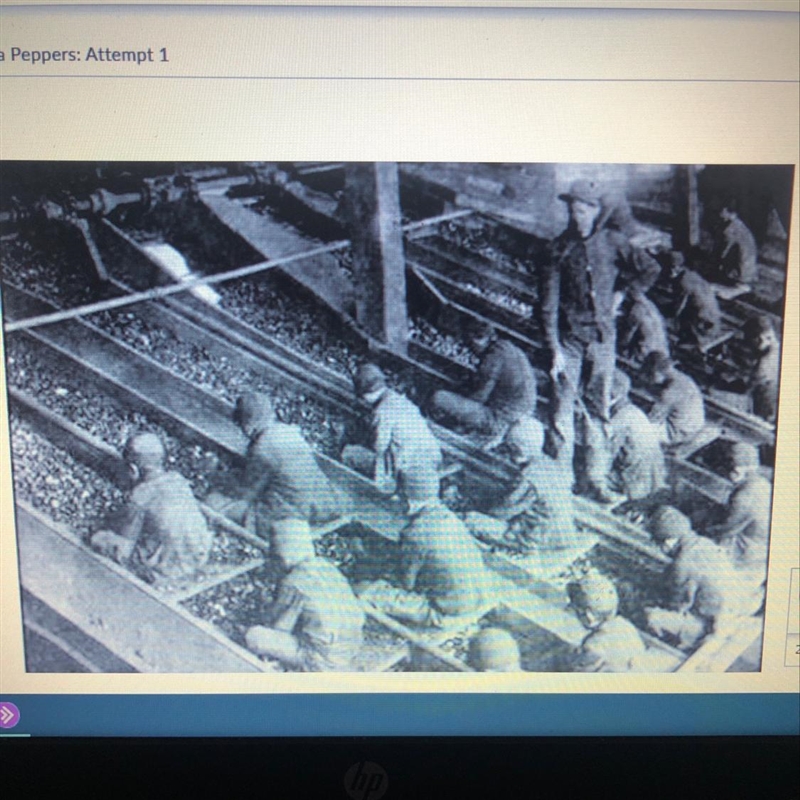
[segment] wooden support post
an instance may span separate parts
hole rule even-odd
[[[347,165],[345,183],[347,224],[351,236],[356,304],[356,320],[369,335],[386,344],[395,352],[405,354],[407,350],[407,312],[405,266],[399,199],[399,182],[397,165],[393,163],[359,163]]]
[[[697,168],[693,165],[681,165],[677,168],[677,176],[678,196],[676,206],[676,220],[674,234],[675,245],[680,249],[688,247],[697,247],[700,242],[700,227],[701,207],[698,194],[697,177]]]

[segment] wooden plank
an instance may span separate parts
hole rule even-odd
[[[748,617],[742,619],[735,629],[725,636],[713,635],[707,637],[698,650],[692,655],[688,657],[678,671],[683,672],[725,672],[734,662],[761,634],[763,626],[763,617]]]
[[[204,579],[181,587],[173,591],[168,590],[163,593],[174,603],[182,603],[200,594],[230,581],[238,577],[254,570],[264,565],[264,559],[258,559],[251,559],[240,565],[226,566],[216,570],[210,567],[206,567],[205,571],[208,576]]]

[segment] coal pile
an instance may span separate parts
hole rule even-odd
[[[101,286],[94,282],[95,273],[88,257],[76,258],[75,253],[60,247],[49,253],[44,253],[25,238],[21,237],[12,241],[2,242],[2,280],[63,308],[71,308],[115,296],[119,293],[111,287]]]
[[[278,384],[278,378],[270,382],[257,378],[225,357],[216,357],[191,342],[182,342],[172,331],[150,324],[132,312],[105,312],[93,316],[91,321],[110,335],[124,342],[139,352],[151,358],[187,380],[232,403],[246,391],[258,391],[270,397],[280,422],[299,425],[307,439],[325,454],[334,457],[338,456],[340,435],[346,424],[344,416],[313,398]]]
[[[483,218],[464,218],[444,222],[439,225],[437,231],[438,236],[437,245],[457,256],[459,250],[481,257],[496,267],[511,272],[527,274],[528,269],[524,260],[513,256],[497,247],[497,225]]]
[[[409,338],[431,349],[436,353],[468,368],[475,369],[479,363],[479,359],[475,355],[460,338],[439,331],[433,324],[421,317],[409,318]]]
[[[245,648],[245,633],[251,626],[267,624],[265,614],[274,597],[278,581],[278,575],[274,566],[268,564],[262,567],[235,578],[221,585],[208,590],[187,600],[182,603],[192,614],[216,626],[230,639]],[[275,671],[287,671],[281,663],[270,659],[265,659],[265,663]]]
[[[228,471],[232,466],[224,453],[207,450],[197,445],[187,446],[165,432],[163,428],[145,415],[128,409],[112,398],[99,394],[97,390],[81,380],[70,367],[62,362],[42,345],[24,338],[10,337],[7,343],[7,382],[82,429],[121,452],[130,435],[146,432],[156,433],[165,445],[167,452],[167,468],[177,470],[189,480],[196,495],[202,497],[211,489],[211,474],[216,467]]]
[[[36,509],[46,513],[53,521],[64,525],[83,538],[98,528],[107,517],[124,502],[124,495],[116,486],[76,460],[69,454],[53,445],[36,431],[30,423],[20,417],[12,408],[9,412],[15,498],[27,502]]]
[[[526,320],[533,316],[533,306],[521,300],[511,293],[501,291],[484,286],[480,286],[470,282],[462,284],[462,288],[470,293],[483,298],[496,305]]]
[[[312,359],[318,364],[348,377],[353,374],[360,362],[366,355],[362,345],[354,336],[348,336],[338,321],[317,303],[313,302],[302,296],[300,292],[289,292],[272,276],[265,276],[257,280],[244,280],[217,285],[217,290],[221,296],[224,309],[272,338]]]

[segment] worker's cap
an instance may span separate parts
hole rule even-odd
[[[614,374],[612,384],[612,404],[620,401],[628,397],[631,387],[631,381],[627,374],[616,368]]]
[[[765,333],[774,333],[775,331],[772,322],[768,316],[764,315],[750,317],[745,323],[742,329],[745,340],[752,340],[756,339],[761,335]]]
[[[665,372],[669,370],[673,367],[673,363],[669,356],[660,351],[651,351],[645,358],[642,364],[642,372],[646,375],[652,375],[661,372]]]
[[[483,339],[492,336],[495,331],[494,327],[489,323],[485,321],[473,318],[468,318],[464,324],[464,330],[468,339],[472,340]]]
[[[599,186],[595,181],[584,179],[580,179],[573,182],[568,192],[559,195],[559,199],[565,202],[570,203],[578,201],[591,205],[600,206],[602,203],[602,193]]]
[[[541,453],[544,442],[544,429],[540,422],[531,416],[524,416],[510,427],[506,435],[505,440],[508,445],[517,449],[527,461]]]
[[[382,370],[376,364],[367,363],[359,367],[354,377],[354,387],[357,395],[362,396],[366,395],[386,387],[386,378]]]
[[[141,467],[158,467],[162,465],[165,457],[165,448],[158,436],[152,433],[142,433],[130,437],[125,445],[124,456],[127,461]]]
[[[271,531],[271,543],[276,554],[280,556],[282,560],[289,564],[296,564],[314,556],[315,551],[310,528],[306,521],[298,519],[286,519],[273,523]]]
[[[479,671],[508,672],[521,670],[519,648],[515,639],[509,632],[498,628],[485,628],[472,638],[469,643],[468,660],[470,666]]]
[[[730,456],[731,466],[735,468],[746,469],[750,469],[757,468],[760,463],[760,459],[758,450],[756,446],[742,442],[735,442],[731,444]]]
[[[650,520],[649,529],[654,539],[659,542],[674,538],[682,539],[693,534],[693,530],[690,519],[672,506],[663,506],[654,513]]]
[[[616,587],[612,580],[596,570],[592,569],[578,581],[570,583],[567,588],[572,604],[578,608],[589,610],[598,616],[607,618],[615,615],[618,609],[619,599]]]
[[[253,392],[242,395],[237,399],[233,414],[233,421],[241,427],[265,424],[274,419],[274,410],[270,399],[265,395]]]

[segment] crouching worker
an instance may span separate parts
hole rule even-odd
[[[667,442],[672,447],[688,442],[705,427],[705,407],[702,394],[696,383],[688,376],[677,370],[672,360],[663,353],[652,352],[645,359],[642,368],[645,379],[653,392],[656,399],[648,417],[651,423],[664,427]]]
[[[132,473],[135,485],[128,502],[113,523],[114,530],[100,530],[91,537],[91,546],[99,552],[127,566],[149,582],[190,577],[207,563],[212,544],[213,535],[186,479],[178,473],[164,470],[165,449],[160,439],[155,434],[146,433],[132,436],[125,445],[124,457]]]
[[[646,647],[636,627],[618,614],[619,599],[617,589],[611,580],[595,570],[591,570],[579,581],[570,583],[567,588],[571,604],[582,623],[590,632],[583,641],[577,661],[572,663],[572,670],[582,672],[626,672],[642,670],[646,652]]]
[[[419,626],[449,627],[482,610],[488,604],[490,578],[478,546],[459,518],[436,498],[432,498],[422,506],[412,511],[411,520],[400,533],[399,589],[384,580],[363,584],[357,590],[359,596],[387,614]]]
[[[249,393],[237,399],[232,418],[249,440],[243,473],[232,477],[231,485],[222,493],[209,496],[208,504],[266,539],[271,529],[287,520],[302,520],[305,524],[310,537],[309,525],[320,524],[340,516],[343,511],[342,497],[322,472],[311,448],[298,427],[279,423],[269,398],[258,393]]]
[[[431,416],[437,421],[469,435],[487,438],[482,442],[485,449],[496,447],[503,439],[510,426],[525,416],[535,413],[537,398],[536,377],[526,354],[509,341],[498,338],[495,329],[489,324],[471,320],[467,325],[467,336],[470,348],[481,360],[471,390],[466,396],[443,390],[435,392],[431,400]]]
[[[361,648],[365,615],[348,582],[335,566],[315,554],[313,543],[303,534],[302,523],[294,520],[272,531],[272,547],[285,573],[278,586],[274,603],[268,611],[269,626],[252,626],[245,635],[247,647],[257,655],[277,659],[291,669],[305,671],[355,671],[354,661]]]
[[[744,588],[726,552],[709,539],[695,533],[688,518],[672,507],[664,506],[654,515],[651,522],[651,534],[665,553],[674,559],[665,576],[664,595],[665,607],[645,609],[649,627],[659,636],[668,635],[676,640],[682,649],[691,649],[710,633],[723,634],[731,629],[742,614],[744,603]]]
[[[512,491],[486,512],[468,512],[464,521],[473,535],[483,540],[504,545],[523,552],[543,549],[558,550],[580,545],[584,537],[577,532],[574,521],[572,474],[559,463],[543,454],[544,433],[541,425],[534,418],[526,417],[511,428],[505,440],[513,461],[521,470],[519,478]]]
[[[440,487],[438,469],[442,461],[442,453],[437,440],[417,407],[406,397],[388,388],[384,374],[377,365],[367,364],[359,368],[354,379],[355,393],[372,407],[372,448],[350,444],[342,450],[342,460],[345,465],[374,479],[379,490],[387,494],[401,493],[410,505],[431,496],[438,496]]]
[[[485,628],[475,635],[470,641],[468,651],[467,663],[473,669],[480,672],[513,672],[522,671],[519,647],[514,637],[507,631],[500,628]]]
[[[642,410],[632,403],[629,396],[631,381],[625,373],[616,370],[613,381],[611,411],[611,439],[612,465],[609,480],[611,488],[625,495],[627,501],[641,501],[665,489],[667,473],[662,444],[666,440],[664,428],[651,422]]]
[[[721,509],[707,521],[704,531],[708,537],[715,538],[728,555],[741,581],[746,588],[748,613],[756,613],[763,603],[767,573],[767,563],[770,527],[772,488],[770,482],[759,473],[759,452],[753,445],[737,442],[731,446],[729,477],[734,486],[725,508]]]

